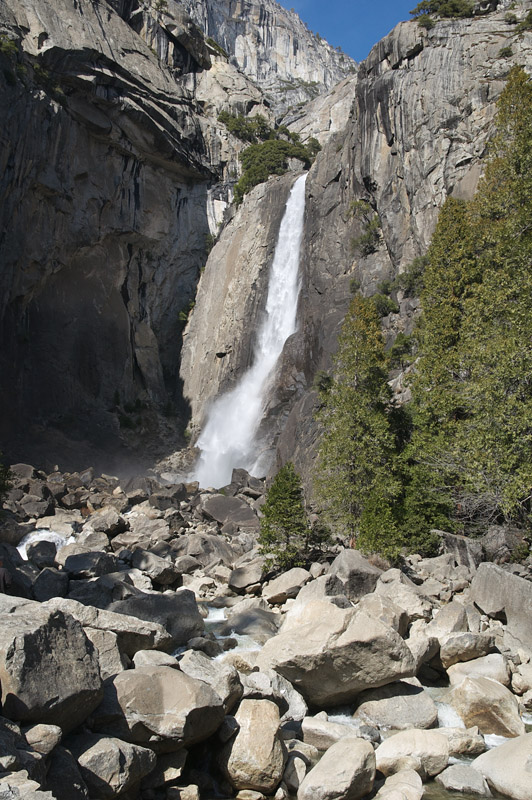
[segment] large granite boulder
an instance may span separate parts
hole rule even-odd
[[[441,772],[447,766],[449,758],[449,746],[447,737],[434,730],[422,730],[412,729],[395,734],[384,741],[376,750],[376,759],[377,769],[386,776],[404,769],[412,769],[420,774],[422,778],[433,776]]]
[[[431,728],[437,723],[438,713],[435,703],[417,680],[414,678],[388,684],[382,687],[366,691],[359,696],[356,717],[367,724],[387,729]]]
[[[483,677],[495,680],[507,687],[510,685],[511,676],[508,661],[506,657],[500,653],[493,653],[465,662],[459,662],[447,668],[447,674],[451,685],[458,685],[465,677]]]
[[[65,731],[71,730],[83,721],[99,703],[103,693],[97,654],[79,622],[70,615],[48,609],[35,602],[0,595],[0,656],[1,698],[3,713],[9,718],[26,722],[40,722],[58,725]]]
[[[64,614],[68,613],[80,622],[83,627],[106,632],[111,632],[116,635],[119,648],[122,652],[131,657],[139,650],[148,649],[155,649],[166,650],[172,648],[174,640],[168,631],[161,625],[154,621],[141,619],[122,613],[114,613],[108,610],[103,610],[80,603],[72,599],[54,598],[41,605],[52,610],[61,610]]]
[[[296,597],[301,588],[311,579],[311,573],[300,567],[295,567],[283,573],[278,577],[271,581],[263,587],[262,596],[271,604],[283,604],[287,599]]]
[[[370,743],[358,738],[349,736],[334,744],[326,751],[316,766],[307,773],[300,786],[297,793],[297,800],[314,800],[318,797],[322,800],[357,800],[372,791],[375,775],[376,764],[374,749]]]
[[[230,665],[211,659],[201,651],[189,650],[184,653],[179,662],[180,670],[191,677],[206,682],[219,695],[223,702],[225,712],[229,713],[242,696],[243,692],[242,682],[236,669]]]
[[[221,697],[207,684],[171,667],[153,667],[149,666],[125,671],[106,681],[104,698],[100,706],[91,717],[92,730],[105,732],[141,745],[149,744],[153,748],[162,743],[159,749],[176,750],[206,739],[217,729],[223,720],[225,713]]]
[[[379,790],[375,797],[379,800],[421,800],[423,793],[423,784],[420,775],[413,770],[405,769],[391,775],[387,777],[384,784]]]
[[[471,597],[475,604],[488,616],[505,619],[507,632],[526,648],[532,651],[532,629],[530,622],[532,615],[532,583],[511,573],[492,563],[485,562],[480,565],[473,579],[471,586]]]
[[[229,522],[240,528],[245,528],[258,529],[259,525],[259,520],[257,514],[251,509],[250,505],[240,498],[236,497],[229,497],[222,494],[215,494],[204,497],[202,503],[202,511],[207,518],[214,520],[223,525]]]
[[[269,700],[255,700],[243,699],[236,715],[238,733],[226,743],[219,756],[219,763],[223,772],[236,790],[249,789],[267,794],[273,793],[279,784],[283,774],[286,756],[286,752],[279,735],[280,716],[277,705]]]
[[[71,738],[68,743],[71,751],[77,760],[82,777],[88,787],[91,797],[97,797],[102,800],[115,797],[132,789],[155,767],[157,758],[152,750],[112,737],[93,735],[85,735]]]
[[[413,674],[414,662],[412,655],[399,635],[392,629],[373,618],[352,609],[343,609],[323,601],[316,601],[305,606],[308,621],[296,627],[290,627],[268,641],[257,659],[257,665],[262,671],[271,668],[280,673],[296,687],[311,705],[330,706],[350,701],[361,691],[395,681]]]
[[[344,592],[350,600],[356,601],[365,595],[374,591],[377,581],[382,573],[382,570],[372,565],[358,550],[350,549],[343,549],[333,562],[330,568],[330,574],[334,575],[341,580],[344,586]]]
[[[436,777],[436,782],[449,792],[454,792],[467,793],[484,797],[490,797],[492,796],[486,781],[480,772],[466,764],[452,764]]]
[[[382,573],[375,586],[375,592],[387,597],[408,614],[410,621],[421,619],[429,620],[432,614],[433,602],[423,594],[423,586],[419,587],[415,584],[403,573],[398,569],[394,568]]]
[[[120,614],[136,617],[142,620],[159,623],[172,637],[174,646],[183,645],[190,639],[203,633],[204,629],[204,623],[198,609],[194,593],[186,588],[171,594],[145,593],[140,593],[115,602],[110,605],[108,610]]]
[[[459,684],[454,686],[446,696],[447,701],[451,703],[468,728],[476,724],[482,734],[495,734],[508,737],[516,737],[525,733],[525,728],[519,714],[519,705],[515,696],[505,687],[497,681],[483,677],[467,677]]]
[[[503,744],[482,754],[472,762],[471,766],[484,776],[490,788],[513,800],[530,800],[532,783],[532,733],[527,733]]]

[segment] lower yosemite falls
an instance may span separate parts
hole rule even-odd
[[[296,331],[296,318],[300,285],[299,266],[305,207],[305,187],[306,175],[302,175],[295,182],[288,199],[280,228],[269,278],[266,306],[254,350],[254,364],[241,378],[233,390],[218,398],[209,411],[205,427],[197,442],[201,455],[194,476],[201,486],[220,487],[230,482],[233,468],[243,467],[253,475],[261,476],[269,465],[262,461],[256,436],[272,377],[286,341]]]

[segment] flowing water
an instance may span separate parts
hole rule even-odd
[[[206,425],[196,445],[202,451],[193,477],[204,487],[220,487],[230,482],[233,468],[242,466],[252,474],[262,471],[257,452],[256,433],[262,418],[271,378],[286,341],[296,330],[296,314],[300,285],[299,270],[300,248],[302,238],[305,201],[305,174],[296,180],[289,196],[280,228],[270,275],[264,321],[258,333],[252,366],[242,377],[234,389],[218,398],[210,410]]]

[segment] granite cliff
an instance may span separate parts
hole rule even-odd
[[[414,21],[400,24],[375,47],[350,83],[353,101],[343,128],[332,135],[311,170],[307,182],[306,224],[302,257],[303,283],[300,301],[300,329],[287,343],[277,385],[269,400],[265,424],[270,426],[272,443],[278,437],[277,460],[294,459],[303,474],[308,475],[318,432],[312,418],[317,403],[311,380],[318,370],[329,369],[340,325],[348,305],[354,280],[365,294],[375,293],[378,282],[393,278],[428,247],[440,208],[448,195],[471,198],[478,184],[495,111],[495,103],[513,63],[531,64],[531,33],[517,37],[502,8],[496,12],[476,19],[442,20],[428,33]],[[239,375],[247,365],[247,354],[232,340],[230,330],[249,329],[251,307],[257,303],[255,295],[253,303],[241,304],[238,320],[223,315],[222,304],[209,312],[216,315],[227,355],[221,364],[208,347],[194,352],[197,366],[192,385],[187,354],[183,363],[185,392],[191,399],[193,425],[200,425],[208,400],[227,384],[228,375]],[[352,241],[363,229],[352,213],[352,204],[359,199],[367,203],[380,220],[380,238],[376,251],[365,256],[353,250]],[[416,299],[400,297],[400,313],[383,318],[389,341],[400,329],[409,333],[418,304]],[[213,250],[205,271],[190,329],[201,316],[210,281],[224,282],[224,263]],[[258,229],[264,222],[263,191],[246,198],[246,219]],[[241,237],[237,216],[224,231],[225,247],[230,250],[232,236]],[[256,268],[247,260],[241,265],[246,274]],[[511,45],[512,55],[500,56],[503,46]],[[201,393],[187,392],[187,387],[201,384]],[[245,281],[234,273],[238,265],[232,264],[232,281]],[[403,386],[399,375],[394,386],[400,392]],[[525,4],[519,10],[523,16],[530,4]],[[302,130],[306,124],[304,118],[297,123]],[[219,341],[214,333],[210,344]]]

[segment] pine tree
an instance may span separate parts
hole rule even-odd
[[[266,501],[261,510],[262,514],[259,540],[260,552],[269,558],[270,564],[285,569],[304,564],[311,553],[312,548],[321,544],[328,539],[328,532],[310,528],[305,509],[301,481],[292,462],[288,462],[279,470],[266,494]]]
[[[466,203],[450,199],[443,208],[428,256],[429,266],[425,274],[425,289],[422,295],[423,319],[417,334],[422,354],[413,386],[414,435],[408,450],[410,473],[406,478],[411,509],[405,508],[406,522],[412,524],[412,508],[421,509],[425,526],[436,525],[446,507],[454,507],[451,516],[467,530],[483,529],[487,522],[512,518],[524,522],[529,512],[532,479],[532,276],[531,265],[532,239],[532,83],[521,68],[513,69],[498,104],[497,133],[493,141],[485,176],[473,201]],[[422,481],[415,477],[416,470],[424,475]]]
[[[341,330],[333,380],[318,416],[324,430],[319,450],[316,489],[325,518],[334,526],[334,530],[347,540],[355,540],[360,549],[395,556],[398,545],[398,533],[394,522],[393,505],[398,489],[393,470],[395,439],[389,416],[390,391],[387,382],[387,364],[379,318],[372,300],[357,294],[352,301]]]

